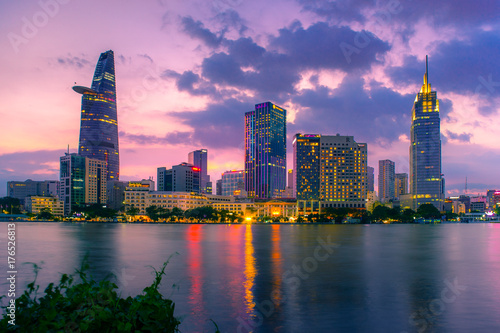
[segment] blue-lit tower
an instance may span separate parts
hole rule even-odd
[[[286,185],[286,110],[270,102],[267,102],[255,105],[255,110],[245,113],[245,189],[250,197],[265,199],[280,197],[285,189]]]
[[[410,162],[410,192],[412,200],[412,207],[415,211],[420,205],[428,203],[432,204],[441,211],[443,210],[444,196],[444,180],[442,177],[442,167],[441,148],[440,127],[439,104],[436,91],[431,91],[431,86],[428,80],[428,59],[426,56],[426,71],[424,77],[424,82],[420,91],[416,96],[412,110],[411,139],[409,152]]]
[[[109,50],[101,54],[97,63],[91,87],[74,86],[73,89],[78,93],[82,94],[81,123],[79,145],[79,155],[100,160],[107,162],[107,180],[119,180],[119,149],[117,116],[116,95],[115,74],[114,55],[113,51]]]

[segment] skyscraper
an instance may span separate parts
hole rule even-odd
[[[346,208],[366,208],[367,190],[368,183],[367,178],[367,143],[357,143],[352,136],[333,136],[314,134],[296,134],[293,141],[294,153],[294,164],[296,195],[297,201],[318,201],[321,207]]]
[[[188,163],[193,165],[196,167],[200,168],[200,193],[207,193],[207,183],[210,182],[210,177],[207,173],[208,156],[207,149],[201,149],[193,151],[188,154]]]
[[[114,55],[113,51],[109,50],[101,54],[97,63],[92,82],[91,88],[80,86],[73,86],[73,90],[82,95],[81,122],[79,145],[79,155],[107,162],[107,180],[119,180],[119,151],[116,96]]]
[[[416,96],[412,110],[411,137],[409,153],[410,163],[410,191],[412,202],[412,207],[415,211],[421,204],[430,203],[440,210],[443,210],[444,196],[444,181],[442,177],[441,143],[440,134],[439,102],[437,98],[437,93],[431,90],[428,74],[428,59],[426,56],[426,71],[424,75],[424,82],[419,93]]]
[[[395,162],[388,160],[379,160],[379,167],[378,188],[379,198],[381,202],[387,202],[395,198]]]
[[[200,168],[184,162],[178,165],[173,166],[171,170],[164,167],[157,168],[157,191],[172,191],[191,192],[200,193]]]
[[[226,196],[233,196],[236,191],[240,191],[244,190],[244,170],[230,170],[232,171],[227,171],[223,173],[221,177],[222,183],[222,191],[221,195]]]
[[[374,191],[374,168],[369,166],[367,166],[367,175],[368,185],[367,190],[370,191]]]
[[[255,105],[255,110],[245,113],[245,188],[249,197],[262,198],[267,198],[280,197],[286,186],[286,110],[270,102],[267,102]]]

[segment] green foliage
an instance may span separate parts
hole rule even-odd
[[[413,222],[416,214],[416,212],[411,209],[406,208],[401,214],[401,221],[404,222]]]
[[[172,300],[164,299],[158,289],[168,263],[168,259],[159,270],[154,269],[155,275],[153,283],[144,289],[142,294],[135,297],[121,298],[116,291],[117,286],[107,279],[98,282],[87,275],[88,264],[86,258],[80,269],[75,272],[82,283],[74,283],[75,276],[63,274],[58,285],[49,284],[45,291],[45,296],[37,298],[38,285],[35,286],[36,278],[40,267],[34,264],[35,276],[35,281],[29,284],[27,290],[16,301],[16,315],[15,326],[8,324],[10,318],[5,314],[0,322],[0,331],[5,332],[179,332],[178,328],[180,321],[174,314],[175,305]]]
[[[21,214],[21,203],[19,199],[11,197],[2,197],[4,198],[0,198],[0,206],[4,208],[0,209],[0,213],[2,213],[2,209],[6,211],[10,214],[10,213],[15,214]]]
[[[495,207],[495,211],[496,215],[500,215],[500,205],[497,205],[496,209]]]
[[[52,220],[54,217],[50,209],[51,208],[46,207],[44,209],[43,207],[37,215],[37,219],[42,220]]]
[[[129,210],[126,211],[126,214],[129,215],[133,216],[137,215],[140,211],[140,209],[136,207],[132,206]]]
[[[419,206],[417,210],[417,214],[422,217],[427,219],[428,218],[440,218],[441,214],[439,210],[433,205],[429,203],[427,203]]]
[[[81,212],[85,214],[89,219],[93,219],[97,217],[108,218],[112,218],[116,216],[118,212],[110,208],[103,207],[102,205],[98,204],[93,204],[89,206],[79,209],[79,212]]]

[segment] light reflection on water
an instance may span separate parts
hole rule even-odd
[[[154,280],[150,266],[158,268],[173,254],[161,287],[164,296],[172,298],[176,304],[176,314],[183,317],[182,332],[213,331],[212,318],[223,331],[290,332],[500,332],[500,224],[453,225],[188,225],[17,223],[18,291],[34,278],[32,268],[18,263],[44,261],[38,280],[42,287],[59,279],[61,273],[72,273],[87,254],[91,265],[90,273],[99,279],[114,273],[123,296],[136,295]],[[340,245],[323,261],[315,260],[315,249],[320,245],[318,238]],[[1,241],[5,245],[7,224],[0,223]],[[6,250],[0,252],[1,269],[5,272]],[[5,294],[7,283],[1,281],[1,294]]]

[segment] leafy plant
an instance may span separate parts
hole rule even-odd
[[[50,283],[45,290],[45,295],[40,298],[36,297],[40,286],[35,284],[40,267],[34,263],[35,280],[28,285],[27,290],[15,301],[16,309],[15,325],[8,324],[10,319],[5,313],[0,323],[0,331],[5,332],[137,332],[179,332],[180,319],[174,316],[175,303],[171,300],[163,298],[158,289],[169,260],[165,262],[159,270],[153,268],[155,275],[153,283],[144,289],[142,293],[135,297],[121,298],[117,291],[118,287],[107,278],[100,282],[96,281],[86,273],[89,267],[86,257],[80,269],[76,270],[74,275],[63,274],[58,285]],[[80,279],[81,283],[75,283],[75,275]]]

